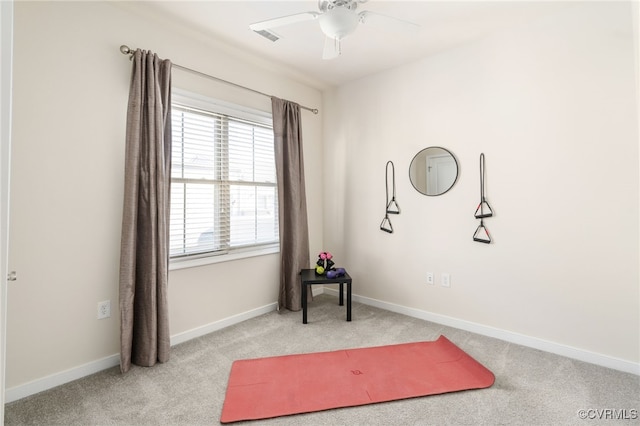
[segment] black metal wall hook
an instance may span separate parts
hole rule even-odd
[[[480,153],[480,187],[481,199],[479,204],[475,212],[474,216],[477,218],[482,218],[491,217],[493,214],[492,210],[488,202],[486,201],[484,193],[485,166],[484,153]]]

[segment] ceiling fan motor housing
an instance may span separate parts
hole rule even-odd
[[[343,7],[351,10],[355,10],[358,6],[359,3],[364,3],[369,0],[318,0],[318,7],[323,13],[330,9],[336,7]]]

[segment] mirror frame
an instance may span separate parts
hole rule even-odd
[[[440,196],[445,194],[451,190],[454,187],[458,180],[460,175],[460,166],[456,157],[451,151],[445,148],[438,146],[430,146],[423,149],[416,153],[411,161],[409,168],[409,179],[412,185],[417,192],[423,195],[431,197]],[[414,163],[418,157],[425,151],[431,149],[439,149],[450,155],[453,160],[456,167],[456,175],[453,181],[447,190],[437,194],[428,194],[422,191],[417,187],[412,178],[412,171]]]

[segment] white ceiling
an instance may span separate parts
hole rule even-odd
[[[340,84],[415,60],[458,45],[484,37],[499,30],[520,25],[555,12],[572,3],[553,1],[452,1],[392,1],[372,0],[359,4],[358,11],[368,10],[413,22],[422,26],[417,34],[392,31],[369,24],[360,24],[355,32],[342,41],[342,56],[332,60],[322,60],[324,37],[317,20],[301,22],[273,29],[281,38],[274,43],[250,30],[249,24],[273,18],[309,11],[318,11],[318,1],[263,1],[137,1],[135,7],[197,30],[215,39],[240,48],[246,52],[274,61],[304,76],[321,88]]]

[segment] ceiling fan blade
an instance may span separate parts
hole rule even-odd
[[[407,21],[386,15],[368,11],[363,11],[358,14],[360,23],[364,24],[373,25],[384,29],[388,29],[396,31],[401,31],[418,32],[420,28],[420,25]]]
[[[323,52],[323,56],[321,57],[325,60],[336,59],[341,53],[340,39],[330,37],[326,37]]]
[[[303,12],[305,13],[300,13],[267,20],[251,24],[249,26],[250,29],[257,32],[257,31],[266,30],[273,28],[291,24],[299,22],[317,19],[321,14],[316,12]]]

